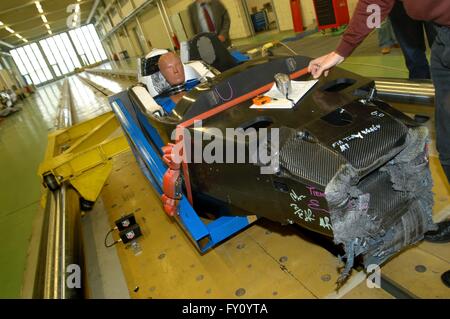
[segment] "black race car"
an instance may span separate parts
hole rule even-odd
[[[186,94],[171,112],[166,112],[155,101],[144,85],[135,85],[128,92],[142,129],[151,143],[155,143],[151,136],[156,132],[164,144],[173,143],[172,133],[181,129],[193,136],[203,134],[202,151],[209,151],[213,156],[227,152],[226,145],[231,142],[235,150],[243,146],[246,151],[246,161],[236,163],[236,153],[226,161],[208,162],[195,160],[195,152],[184,152],[184,163],[171,167],[170,158],[165,159],[172,171],[184,166],[184,173],[174,174],[176,180],[169,181],[164,199],[166,211],[176,213],[176,204],[181,194],[189,196],[196,210],[218,212],[235,216],[255,215],[284,224],[296,224],[330,238],[345,249],[347,265],[341,278],[345,278],[359,255],[365,265],[380,264],[401,250],[423,239],[424,233],[435,228],[431,215],[433,203],[432,182],[428,159],[429,135],[427,129],[376,97],[373,81],[339,68],[334,69],[327,78],[323,78],[292,107],[285,109],[254,108],[255,100],[271,88],[276,74],[285,74],[295,81],[311,80],[311,76],[305,71],[310,59],[302,56],[257,58],[221,73],[209,68],[211,77],[202,77],[200,84]],[[250,146],[273,145],[273,136],[259,132],[278,128],[278,148],[268,153],[265,161]],[[230,138],[226,133],[227,129],[235,129],[245,135],[245,139],[240,138],[238,132]],[[211,152],[209,141],[215,141],[215,150]],[[201,128],[195,126],[196,121],[201,121]],[[161,156],[169,154],[167,148]]]

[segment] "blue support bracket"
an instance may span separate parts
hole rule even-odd
[[[110,104],[120,123],[127,137],[131,148],[142,171],[153,187],[158,194],[162,195],[163,176],[168,168],[161,157],[163,142],[157,132],[151,125],[140,111],[133,107],[132,103],[126,91],[110,97]],[[218,244],[242,230],[251,224],[249,217],[229,216],[222,216],[210,222],[204,222],[199,216],[185,196],[183,196],[179,203],[177,220],[201,253],[204,253]],[[144,129],[152,142],[148,141],[143,131]],[[157,146],[157,150],[153,145]]]

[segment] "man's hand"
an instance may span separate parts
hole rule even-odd
[[[218,39],[222,42],[225,42],[225,37],[222,35],[218,35]]]
[[[323,74],[327,77],[330,70],[330,69],[344,61],[344,57],[340,56],[340,55],[333,51],[333,52],[318,58],[311,61],[308,67],[308,70],[316,80],[318,78]]]

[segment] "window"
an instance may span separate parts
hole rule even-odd
[[[38,43],[34,43],[9,51],[21,74],[28,83],[37,85],[54,79],[54,76],[59,77],[72,72],[82,64],[86,66],[104,61],[107,57],[99,37],[93,25],[92,24],[58,34],[42,40]]]
[[[87,27],[94,41],[94,43],[96,47],[100,54],[102,60],[106,60],[107,58],[106,52],[105,51],[102,45],[99,37],[93,25],[91,24],[87,26]]]
[[[59,48],[56,42],[54,37],[52,37],[45,40],[47,44],[50,51],[53,55],[56,61],[56,63],[61,71],[62,74],[66,74],[70,72],[59,50]]]
[[[21,74],[25,79],[28,84],[34,84],[36,85],[52,80],[53,76],[49,69],[39,48],[37,44],[33,43],[34,44],[27,45],[11,51],[11,55],[13,58]]]
[[[59,66],[57,60],[56,60],[54,55],[50,49],[48,45],[47,40],[41,40],[40,43],[45,55],[46,55],[48,61],[56,76],[58,77],[62,76],[62,74]]]
[[[67,34],[68,33],[63,33],[61,36],[61,38],[66,48],[71,60],[75,67],[81,67],[80,63],[74,49],[72,44],[71,43]]]
[[[65,32],[54,36],[40,41],[40,43],[47,58],[55,74],[59,77],[68,73],[72,72],[77,68],[81,67],[81,65],[75,50],[69,38],[68,34]]]
[[[107,59],[106,53],[102,45],[98,35],[93,25],[91,23],[90,25],[81,27],[74,30],[69,31],[69,34],[74,44],[78,54],[81,58],[84,64],[88,65],[103,61]]]

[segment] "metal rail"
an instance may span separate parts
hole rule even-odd
[[[387,101],[419,104],[434,105],[435,90],[433,84],[430,80],[417,80],[415,81],[403,79],[383,78],[377,78],[375,81],[378,97]]]
[[[80,211],[78,193],[67,184],[62,184],[62,186],[54,192],[48,191],[46,195],[47,203],[44,214],[44,219],[41,238],[39,259],[36,274],[33,294],[33,298],[46,299],[74,299],[83,297],[83,290],[81,287],[77,288],[72,288],[67,283],[67,275],[79,273],[82,276],[82,257],[81,242],[79,237],[80,231]],[[56,129],[63,129],[72,126],[72,99],[70,87],[67,78],[63,85],[58,112],[56,120]],[[73,265],[76,268],[68,268]]]
[[[78,74],[79,79],[83,82],[88,85],[102,94],[107,97],[112,95],[115,93],[102,86],[86,77],[79,75]]]

